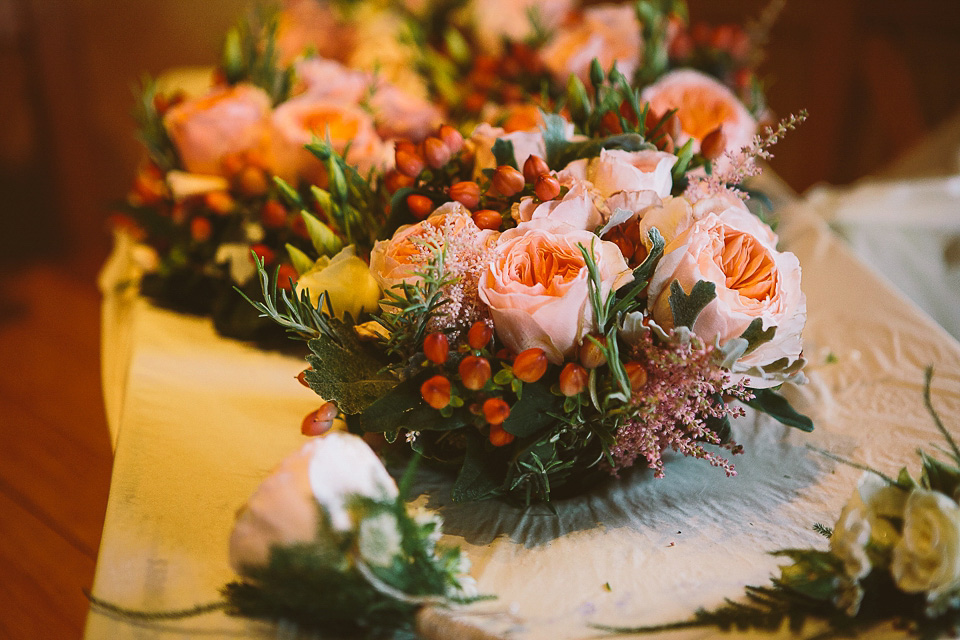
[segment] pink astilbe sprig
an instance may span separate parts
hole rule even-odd
[[[788,131],[795,130],[807,117],[807,110],[802,110],[796,115],[792,114],[780,120],[776,128],[768,126],[764,129],[763,135],[756,135],[750,145],[735,152],[729,150],[723,154],[724,162],[714,162],[715,167],[723,167],[722,170],[715,170],[711,175],[692,176],[684,193],[685,197],[692,202],[731,191],[744,200],[748,199],[748,193],[735,187],[750,177],[761,174],[761,168],[757,165],[758,160],[770,160],[774,155],[768,150],[778,142]]]
[[[753,397],[741,383],[731,383],[729,375],[714,364],[714,347],[704,344],[696,338],[685,344],[657,344],[651,331],[642,333],[630,356],[643,364],[647,372],[647,383],[633,394],[630,404],[630,417],[616,430],[616,445],[610,449],[615,465],[612,472],[631,466],[638,458],[643,457],[658,479],[664,476],[663,452],[668,448],[688,456],[704,459],[714,466],[723,468],[728,476],[737,475],[733,465],[725,458],[705,449],[703,443],[720,445],[734,453],[741,453],[741,447],[733,442],[721,443],[717,434],[708,427],[707,420],[713,418],[720,420],[744,415],[744,408],[721,401],[720,397],[747,400]]]

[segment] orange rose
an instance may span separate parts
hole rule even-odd
[[[164,125],[180,156],[184,168],[191,173],[218,175],[225,175],[222,164],[224,156],[243,153],[266,154],[269,142],[269,118],[271,106],[270,98],[263,90],[249,84],[239,84],[232,87],[217,88],[204,96],[181,103],[169,109],[164,118]]]

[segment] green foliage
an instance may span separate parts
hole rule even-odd
[[[376,401],[398,384],[396,377],[382,372],[384,362],[357,340],[351,328],[335,318],[329,318],[327,324],[337,329],[336,337],[325,332],[308,342],[311,353],[306,358],[312,369],[307,371],[305,378],[311,389],[323,399],[336,402],[338,409],[348,415],[359,413]]]
[[[498,138],[495,142],[492,148],[492,153],[494,154],[495,160],[498,166],[505,165],[517,168],[516,158],[512,141]]]
[[[243,290],[235,287],[237,292],[264,317],[268,318],[298,339],[309,340],[324,334],[335,335],[336,331],[329,322],[330,310],[325,293],[322,293],[315,308],[311,303],[307,291],[301,291],[299,296],[278,288],[279,268],[275,271],[272,281],[264,266],[264,262],[254,254],[253,258],[256,264],[264,302],[253,301]],[[278,301],[284,307],[282,312],[278,307]],[[326,314],[322,309],[325,303],[327,306]]]
[[[157,95],[157,89],[155,80],[146,75],[141,79],[140,86],[133,89],[136,100],[133,116],[137,125],[137,137],[144,145],[152,162],[165,172],[178,168],[181,163],[176,149],[169,137],[161,116],[155,106],[155,99]]]
[[[747,405],[757,410],[767,414],[784,424],[808,432],[813,431],[814,427],[812,420],[808,417],[798,412],[792,407],[787,399],[772,389],[754,389],[753,391],[755,398],[746,402]]]
[[[776,331],[776,326],[772,326],[765,330],[762,329],[762,318],[759,317],[754,319],[743,333],[739,337],[747,342],[747,347],[744,355],[752,352],[758,347],[774,338]]]
[[[246,19],[242,19],[226,34],[221,59],[221,65],[227,82],[232,86],[241,82],[249,82],[263,89],[270,97],[274,106],[288,99],[291,91],[294,72],[292,67],[281,67],[279,63],[279,52],[276,45],[277,32],[279,24],[279,12],[275,9],[262,8],[250,12]]]
[[[670,285],[669,302],[675,327],[686,327],[691,329],[700,313],[716,296],[716,286],[713,282],[697,281],[689,294],[685,292],[679,282],[675,280]]]

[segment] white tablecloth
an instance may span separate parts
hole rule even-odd
[[[779,562],[767,553],[781,547],[825,544],[810,527],[815,521],[831,525],[854,488],[859,471],[833,463],[807,446],[821,447],[894,473],[905,464],[916,470],[915,449],[940,440],[922,405],[922,369],[935,364],[934,401],[949,426],[960,427],[960,344],[851,254],[816,214],[797,206],[784,212],[783,243],[800,257],[809,313],[805,335],[812,383],[789,393],[799,408],[815,417],[817,430],[808,436],[751,415],[735,424],[735,435],[748,451],[735,459],[740,476],[731,478],[701,462],[676,457],[668,462],[663,481],[640,469],[583,497],[558,502],[558,517],[541,507],[523,511],[495,502],[460,505],[449,502],[449,480],[427,473],[418,500],[440,511],[446,521],[446,542],[462,545],[471,557],[481,592],[496,594],[499,600],[477,607],[497,614],[471,617],[477,625],[521,639],[595,637],[587,623],[654,624],[688,617],[695,609],[742,596],[743,586],[765,584]],[[317,406],[318,399],[292,379],[304,365],[299,358],[260,352],[240,343],[216,337],[208,321],[163,312],[136,298],[107,296],[104,307],[105,383],[112,429],[118,434],[113,477],[94,589],[97,596],[128,607],[155,609],[187,607],[215,599],[220,586],[233,577],[227,561],[227,541],[234,513],[275,463],[302,444],[298,428],[302,416]],[[134,625],[92,611],[85,631],[88,638],[234,637],[290,637],[290,630],[214,614],[176,623]],[[712,637],[716,630],[688,631],[690,637]]]

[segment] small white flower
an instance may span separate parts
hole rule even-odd
[[[846,575],[854,581],[864,578],[871,571],[871,562],[866,550],[868,543],[881,548],[892,548],[899,540],[899,535],[888,519],[902,517],[907,493],[898,487],[888,485],[884,480],[872,473],[865,473],[860,479],[857,489],[841,513],[830,539],[830,550],[843,561]]]
[[[405,436],[406,443],[411,443],[415,442],[421,432],[413,430],[407,432]]]

